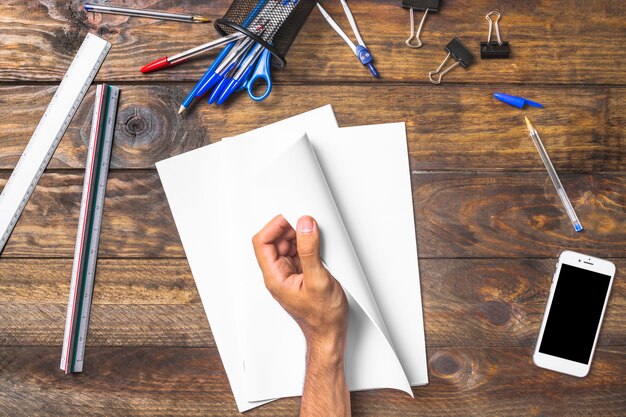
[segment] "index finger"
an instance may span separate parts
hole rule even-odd
[[[271,264],[278,259],[278,252],[275,243],[278,239],[291,239],[295,238],[295,231],[282,215],[279,214],[264,226],[262,230],[257,233],[253,238],[253,244],[257,260],[264,274],[269,273]]]
[[[255,240],[260,244],[265,244],[274,243],[278,239],[282,237],[285,238],[291,238],[290,233],[295,237],[295,231],[283,216],[280,214],[276,216],[265,225],[262,230],[255,235]]]

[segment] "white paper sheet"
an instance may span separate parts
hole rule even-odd
[[[296,142],[277,159],[271,162],[268,168],[258,179],[256,186],[264,207],[273,207],[273,213],[281,212],[293,226],[302,214],[312,215],[318,222],[322,236],[322,257],[329,270],[339,281],[349,297],[350,309],[350,321],[346,358],[346,378],[351,391],[385,387],[399,389],[412,395],[409,383],[393,347],[386,328],[341,218],[308,139],[304,137]],[[254,345],[247,343],[245,352],[249,399],[259,400],[276,396],[301,395],[304,367],[304,349],[291,341],[300,339],[299,328],[291,333],[292,327],[283,326],[278,315],[273,314],[280,306],[265,292],[255,289],[247,292],[248,297],[247,304],[255,307],[255,312],[243,323],[248,325],[246,335],[255,341]],[[273,375],[271,383],[267,382],[267,375]],[[270,309],[270,303],[275,305]]]
[[[336,131],[325,133],[318,131],[312,144],[345,225],[364,272],[367,278],[411,386],[427,384],[428,379],[418,262],[408,154],[405,127],[404,123],[385,124],[342,128]]]
[[[377,198],[377,191],[382,190],[381,202],[367,207],[348,206],[359,219],[374,217],[375,226],[362,234],[368,240],[366,256],[379,252],[373,259],[373,269],[382,277],[377,281],[388,288],[380,291],[394,323],[395,333],[405,360],[401,361],[413,386],[427,383],[427,378],[417,263],[407,149],[403,124],[372,126],[372,132],[366,135],[350,128],[332,131],[314,130],[309,135],[323,154],[336,156],[333,161],[327,156],[327,170],[344,202],[352,201],[355,193],[361,196],[356,202]],[[230,245],[232,272],[246,297],[248,309],[242,316],[249,400],[301,394],[304,371],[304,341],[297,325],[266,291],[250,245],[250,237],[278,212],[284,211],[297,189],[297,180],[277,194],[288,196],[287,203],[276,196],[268,206],[263,190],[251,179],[265,167],[276,165],[275,156],[294,143],[300,135],[288,137],[289,131],[275,132],[268,134],[257,132],[228,140],[223,156],[224,165],[230,179],[229,213]],[[389,375],[391,358],[383,361],[386,346],[359,313],[353,308],[346,365],[349,384],[352,390],[382,387],[407,388],[406,377],[397,373]],[[315,178],[312,173],[302,174],[303,161],[295,160],[292,166],[278,171],[274,183],[281,184],[296,179],[304,183]],[[400,216],[390,223],[402,225],[403,231],[389,230],[376,238],[376,233],[385,230],[386,219],[381,214],[381,204],[386,205],[387,216],[398,207]],[[405,247],[394,253],[385,254],[389,247],[386,238],[398,238]],[[398,264],[395,285],[387,285],[388,265]],[[376,187],[372,190],[362,189],[366,182],[358,177],[364,168],[369,170],[368,178]],[[384,182],[398,180],[398,187],[389,187]],[[389,164],[394,168],[380,175]],[[313,197],[312,202],[319,202],[321,198]],[[355,345],[368,347],[354,349]],[[370,303],[370,311],[376,308]]]
[[[263,200],[256,198],[256,187],[251,187],[252,180],[266,165],[272,159],[288,148],[291,143],[303,135],[306,130],[310,131],[334,129],[338,128],[332,107],[329,105],[243,134],[232,138],[224,138],[221,159],[221,172],[224,178],[221,197],[223,210],[221,219],[228,227],[227,238],[224,242],[228,264],[234,290],[241,297],[238,310],[234,313],[238,322],[242,353],[241,365],[245,370],[245,346],[256,344],[254,336],[249,334],[246,322],[259,310],[273,309],[275,315],[282,317],[281,323],[297,336],[292,339],[293,347],[300,351],[304,350],[304,339],[296,324],[282,308],[277,308],[274,298],[267,299],[268,293],[264,286],[261,274],[256,260],[251,242],[252,236],[257,232],[274,216],[273,209],[260,204]],[[263,294],[260,302],[266,305],[249,306],[246,295],[249,291]]]
[[[228,179],[221,174],[223,143],[221,142],[158,162],[156,166],[160,177],[204,307],[239,410],[243,412],[267,402],[248,402],[246,398],[246,384],[243,367],[243,355],[239,338],[239,324],[237,320],[240,311],[239,302],[241,298],[231,289],[232,281],[225,252],[224,241],[229,232],[222,216],[225,210],[221,203],[220,196]],[[272,125],[268,128],[280,130],[282,126],[300,126],[304,129],[316,127],[336,127],[336,120],[330,106],[325,106]]]
[[[404,124],[397,124],[338,129],[330,105],[156,164],[239,409],[243,412],[266,402],[255,399],[269,399],[300,394],[304,376],[304,340],[298,327],[267,292],[254,257],[250,238],[280,210],[293,222],[304,212],[326,219],[322,209],[333,198],[352,246],[373,294],[382,326],[375,326],[376,315],[369,307],[372,322],[351,296],[350,323],[346,370],[351,389],[395,387],[410,392],[408,385],[427,384],[427,376],[413,211]],[[291,204],[289,197],[284,204],[279,195],[267,199],[281,187],[259,188],[254,179],[266,170],[273,165],[282,181],[272,181],[276,185],[287,179],[297,184],[313,180],[318,186],[328,183],[330,198],[311,202],[321,206],[312,213],[313,204]],[[309,173],[295,180],[316,153],[324,175]],[[298,146],[305,130],[315,151]],[[344,238],[338,237],[331,241],[345,246]],[[395,366],[391,356],[397,356],[402,367]],[[288,151],[297,153],[281,160]],[[280,164],[293,165],[281,171]],[[389,340],[396,350],[391,352]]]

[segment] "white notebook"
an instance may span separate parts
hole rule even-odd
[[[304,375],[304,340],[298,327],[266,290],[250,242],[251,236],[276,214],[281,213],[294,225],[300,215],[309,214],[317,218],[322,234],[323,260],[349,295],[350,317],[346,370],[350,389],[395,388],[412,394],[410,386],[428,383],[410,179],[404,124],[394,124],[337,129],[330,120],[328,107],[309,112],[300,122],[297,117],[210,146],[157,164],[165,190],[240,411],[244,411],[272,399],[301,394]],[[303,123],[305,118],[316,123]]]

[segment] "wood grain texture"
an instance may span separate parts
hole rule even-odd
[[[333,105],[340,126],[406,121],[411,170],[468,170],[545,171],[532,142],[529,138],[519,109],[508,106],[491,97],[491,92],[505,89],[510,93],[536,98],[547,106],[544,110],[530,109],[526,112],[538,128],[558,172],[605,172],[626,170],[625,121],[626,88],[592,87],[567,87],[551,89],[549,93],[542,87],[499,87],[448,86],[444,95],[438,86],[359,86],[339,88],[335,86],[276,86],[268,99],[258,105],[241,94],[225,107],[208,106],[204,101],[198,102],[182,117],[175,115],[180,103],[192,84],[181,86],[122,86],[112,158],[112,168],[152,168],[156,161],[215,142],[329,103]],[[13,169],[57,87],[42,86],[0,86],[0,107],[6,110],[0,122],[0,141],[3,145],[0,161],[0,169]],[[84,168],[95,90],[91,88],[53,158],[49,168]]]
[[[152,305],[182,305],[199,303],[200,300],[186,259],[100,259],[97,264],[97,274],[98,290],[93,293],[93,304],[106,305],[127,305],[131,306]],[[66,304],[73,260],[69,258],[63,259],[31,259],[3,258],[0,264],[0,274],[4,279],[0,281],[0,303],[29,304]]]
[[[553,258],[566,248],[604,257],[626,257],[626,178],[620,174],[565,175],[561,178],[585,229],[581,234],[575,232],[546,173],[422,173],[412,175],[418,250],[420,258],[487,257],[549,257]],[[102,258],[183,257],[184,253],[157,173],[153,171],[113,172],[109,175],[99,252]],[[73,173],[51,173],[44,175],[4,249],[4,256],[69,258],[73,256],[83,175]],[[0,187],[9,175],[0,173]]]
[[[499,347],[534,346],[544,312],[555,263],[555,259],[477,259],[473,260],[445,259],[424,259],[420,261],[421,284],[427,347],[462,346]],[[99,262],[88,342],[89,346],[159,346],[216,347],[213,339],[186,260],[134,260],[106,259]],[[0,262],[0,276],[8,278],[0,283],[0,317],[12,317],[12,320],[0,320],[0,346],[61,346],[72,260],[44,259],[10,259]],[[626,346],[626,281],[616,279],[599,341],[600,346]],[[626,267],[626,259],[613,259],[619,272]]]
[[[447,0],[440,11],[428,17],[423,34],[424,47],[416,51],[404,45],[409,29],[408,11],[402,9],[398,0],[352,1],[351,6],[366,44],[372,52],[383,82],[410,82],[429,83],[427,73],[436,68],[446,55],[443,47],[457,35],[476,56],[474,64],[465,71],[458,69],[447,75],[444,83],[475,83],[494,82],[511,83],[626,84],[626,52],[623,41],[626,28],[626,3],[619,1],[586,0],[583,13],[577,0],[560,1],[557,7],[551,0],[528,0],[521,2],[500,2],[484,0]],[[86,33],[94,32],[112,43],[113,47],[97,78],[110,81],[196,81],[210,64],[211,58],[205,57],[172,70],[150,75],[139,74],[139,67],[167,54],[172,55],[217,37],[211,25],[193,25],[108,15],[87,16],[78,1],[47,0],[8,1],[0,5],[0,33],[0,81],[41,81],[60,80]],[[287,56],[288,68],[274,73],[277,83],[376,82],[317,12],[313,12]],[[511,42],[513,58],[506,60],[482,60],[478,58],[480,41],[486,40],[488,28],[485,15],[494,8],[503,13],[501,25],[503,39]],[[132,1],[124,4],[167,10],[187,10],[214,18],[222,17],[231,0],[201,1]],[[352,36],[347,22],[337,2],[326,2],[327,9]]]
[[[233,416],[238,415],[217,351],[211,348],[195,349],[165,348],[93,348],[86,350],[91,360],[82,374],[66,376],[58,369],[59,348],[0,348],[0,362],[4,371],[0,375],[0,403],[6,413],[13,416],[30,415],[76,415],[88,410],[90,415],[104,415]],[[353,416],[500,416],[586,416],[590,415],[621,416],[626,410],[623,375],[626,370],[626,352],[622,349],[602,348],[598,350],[589,376],[582,379],[564,376],[535,367],[531,362],[532,348],[429,348],[429,386],[413,388],[414,399],[403,393],[387,390],[352,393]],[[297,416],[299,398],[282,399],[245,414],[251,416]]]
[[[64,415],[123,416],[234,416],[239,415],[154,165],[156,161],[331,103],[341,126],[406,121],[410,159],[430,384],[413,390],[416,398],[387,389],[352,394],[353,416],[487,416],[626,416],[626,283],[621,276],[626,267],[626,55],[626,1],[554,1],[445,0],[439,13],[428,16],[423,33],[424,47],[416,51],[403,45],[408,33],[408,13],[397,0],[348,0],[382,77],[375,82],[315,9],[288,55],[287,69],[273,71],[274,89],[269,99],[257,104],[240,95],[218,109],[200,101],[181,117],[175,115],[179,104],[212,60],[211,54],[170,70],[143,76],[137,68],[164,55],[176,53],[216,37],[212,25],[195,25],[109,15],[86,15],[79,0],[0,0],[0,190],[10,174],[85,35],[94,32],[114,45],[96,79],[122,88],[106,202],[85,373],[66,376],[58,369],[94,91],[91,87],[0,258],[0,416]],[[557,255],[566,248],[613,259],[618,270],[590,376],[578,379],[539,369],[531,361]],[[533,120],[586,230],[575,234],[524,127],[523,114]],[[232,0],[124,0],[124,6],[221,16]],[[439,87],[431,85],[426,76],[446,57],[443,46],[457,35],[477,56],[471,68],[453,70]],[[478,58],[478,44],[487,38],[486,12],[500,10],[502,38],[512,44],[512,59],[486,62]],[[297,416],[299,399],[291,397],[253,410],[247,416]],[[545,109],[514,109],[490,97],[497,90],[543,102]],[[349,27],[338,2],[326,1],[325,7],[349,33]]]
[[[575,232],[550,179],[547,174],[518,174],[498,173],[488,174],[456,173],[434,174],[413,175],[414,189],[414,201],[418,248],[421,257],[557,257],[560,252],[567,249],[593,254],[600,257],[625,257],[626,251],[626,202],[623,186],[626,182],[624,175],[561,175],[561,180],[585,229],[579,233]]]

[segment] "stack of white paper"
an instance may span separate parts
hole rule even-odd
[[[346,377],[351,390],[395,388],[412,395],[411,386],[428,383],[411,188],[404,123],[338,128],[331,106],[326,106],[256,130],[156,163],[201,298],[239,409],[243,412],[277,398],[302,394],[305,366],[305,343],[300,329],[266,290],[254,254],[250,238],[279,212],[294,226],[300,216],[307,214],[317,219],[322,235],[322,259],[347,293],[350,307],[350,317],[346,361]]]

